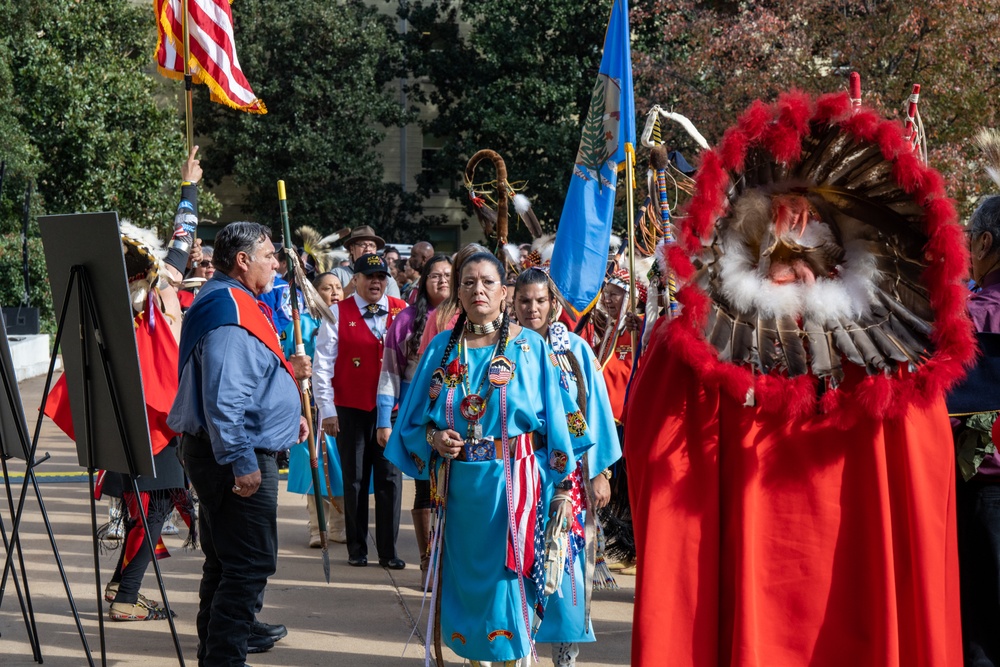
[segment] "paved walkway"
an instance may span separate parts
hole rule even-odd
[[[331,584],[324,583],[320,551],[308,548],[304,496],[279,492],[279,555],[277,572],[268,583],[262,621],[287,624],[290,634],[267,653],[249,656],[251,665],[318,666],[342,665],[380,667],[423,664],[425,617],[405,652],[404,647],[422,610],[417,552],[409,511],[413,490],[412,482],[405,482],[399,554],[410,564],[404,571],[391,572],[380,567],[350,568],[344,546],[331,544]],[[87,486],[76,457],[75,445],[46,419],[40,435],[39,454],[51,453],[51,459],[37,467],[43,500],[96,663],[101,664],[97,609],[106,614],[107,604],[96,602],[93,547]],[[56,667],[76,667],[87,664],[34,494],[29,492],[21,536],[35,617],[38,623],[44,664]],[[578,666],[628,665],[634,580],[620,575],[621,591],[595,591],[593,617],[598,643],[583,646]],[[164,538],[173,557],[159,561],[171,606],[177,613],[176,625],[187,665],[195,665],[197,592],[202,558],[200,553],[182,550],[183,535]],[[166,666],[179,664],[166,620],[153,622],[105,623],[108,665]],[[0,607],[0,664],[11,667],[34,664],[13,583],[8,581]],[[41,377],[19,384],[29,428],[33,430],[43,384]],[[8,461],[15,503],[21,489],[22,461]],[[102,587],[113,571],[118,553],[100,555]],[[142,587],[145,595],[161,599],[151,566]],[[540,646],[540,665],[551,664],[547,646]],[[447,665],[462,665],[462,661],[446,650]],[[10,532],[10,512],[1,510],[5,531]],[[106,505],[98,504],[98,523],[106,519]]]

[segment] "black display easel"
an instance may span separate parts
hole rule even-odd
[[[29,483],[33,488],[61,579],[65,589],[70,607],[89,665],[93,667],[94,663],[89,645],[62,560],[34,471],[36,467],[49,459],[48,453],[39,460],[35,459],[44,409],[44,397],[33,436],[29,444],[17,386],[11,384],[9,373],[1,373],[7,405],[14,417],[13,422],[18,434],[17,440],[22,450],[26,466],[17,506],[15,511],[10,485],[7,459],[13,457],[6,448],[1,458],[9,507],[12,519],[12,527],[9,543],[17,549],[26,591],[27,583],[18,535]],[[43,663],[36,624],[30,602],[30,596],[26,596],[26,607],[22,602],[22,614],[26,616],[26,624],[35,662]],[[56,334],[54,350],[48,370],[43,396],[47,396],[50,389],[58,348],[69,301],[63,303],[59,329]],[[8,548],[3,572],[3,584],[12,565],[13,549]],[[8,341],[3,333],[5,363],[10,358]],[[2,601],[3,588],[0,586],[0,605]],[[16,571],[13,578],[17,589]],[[8,541],[5,534],[4,539],[6,548]]]
[[[128,442],[122,408],[97,309],[95,296],[86,268],[75,264],[71,269],[56,334],[52,360],[49,367],[43,398],[39,411],[39,420],[30,454],[34,455],[36,445],[54,370],[55,360],[66,324],[67,314],[75,289],[81,332],[81,350],[84,372],[83,390],[85,423],[84,427],[90,494],[94,563],[102,665],[107,665],[107,652],[104,626],[103,593],[101,584],[99,542],[97,535],[97,514],[95,494],[96,455],[92,444],[94,440],[94,391],[95,373],[101,372],[109,390],[116,425],[128,469],[128,474],[135,497],[140,498],[137,482],[138,470]],[[161,572],[155,556],[155,548],[150,535],[146,513],[140,511],[139,515],[145,531],[146,545],[152,556],[151,560],[165,608],[169,611],[167,617],[180,666],[185,667],[182,648],[170,608]],[[79,618],[74,605],[74,612],[90,665],[94,665]],[[100,360],[91,359],[87,340],[96,343]],[[21,509],[19,506],[15,521],[11,542],[16,538]]]

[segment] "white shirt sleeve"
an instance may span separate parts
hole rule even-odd
[[[338,416],[334,402],[334,390],[332,384],[334,369],[338,351],[338,326],[323,319],[317,337],[313,361],[313,379],[314,395],[319,415],[320,425],[324,419]],[[339,309],[335,303],[331,308],[336,321],[339,321]]]

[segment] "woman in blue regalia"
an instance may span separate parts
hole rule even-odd
[[[428,636],[433,635],[437,663],[443,666],[442,643],[476,667],[508,662],[526,666],[533,652],[532,629],[544,586],[544,503],[552,488],[576,468],[575,452],[588,449],[594,442],[577,406],[560,384],[559,370],[549,362],[544,338],[510,321],[503,308],[506,295],[503,265],[490,253],[477,253],[466,259],[457,282],[461,313],[453,331],[439,333],[428,347],[402,405],[385,456],[413,478],[430,478],[436,513],[429,576],[438,583],[433,588]]]
[[[317,428],[316,439],[320,470],[320,494],[323,498],[324,514],[327,521],[329,541],[346,544],[342,477],[340,460],[334,439]],[[306,498],[309,527],[309,548],[319,548],[322,544],[311,471],[310,448],[306,441],[293,446],[289,451],[287,489],[290,493],[303,494]],[[311,312],[302,296],[298,292],[301,331],[305,354],[312,359],[321,322],[319,315]],[[319,297],[327,307],[339,302],[344,296],[342,283],[336,273],[326,272],[315,277],[313,284]],[[295,353],[295,341],[293,323],[289,322],[281,337],[282,348],[287,358]]]
[[[583,412],[595,443],[585,451],[576,451],[577,464],[572,474],[557,485],[551,507],[551,521],[561,526],[550,526],[550,534],[563,527],[565,558],[555,566],[565,572],[557,586],[551,568],[549,572],[549,586],[556,589],[547,600],[544,619],[536,637],[537,642],[552,643],[553,664],[559,667],[575,665],[580,643],[595,641],[590,615],[590,603],[597,560],[597,527],[596,510],[605,506],[610,498],[609,467],[621,457],[621,449],[608,393],[592,349],[583,339],[569,331],[563,323],[555,321],[557,301],[554,288],[547,274],[539,268],[530,268],[520,274],[515,285],[514,311],[520,324],[542,336],[547,342],[550,362],[558,369],[562,386],[568,390]]]

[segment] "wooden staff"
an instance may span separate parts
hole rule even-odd
[[[300,395],[303,411],[307,421],[309,434],[308,438],[313,489],[320,534],[324,572],[327,583],[330,583],[330,566],[328,546],[327,524],[321,491],[318,461],[318,444],[315,437],[311,404],[309,380],[304,378],[300,383]],[[291,255],[292,244],[286,198],[285,184],[283,180],[277,181],[280,212],[283,228],[284,250],[288,258],[290,299],[292,310],[293,329],[297,355],[305,355],[305,350],[302,338],[300,316],[296,289],[297,279],[297,263]]]
[[[633,316],[637,317],[637,301],[635,259],[635,231],[634,194],[635,180],[634,173],[635,157],[634,146],[630,143],[625,143],[626,163],[626,208],[628,232],[629,290],[629,309]],[[636,359],[638,338],[638,333],[634,328],[630,330],[633,359]]]

